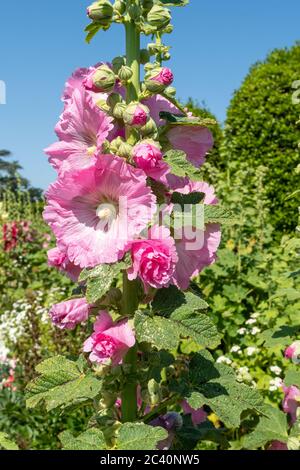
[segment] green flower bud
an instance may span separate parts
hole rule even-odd
[[[140,128],[140,133],[141,133],[143,137],[147,137],[151,138],[156,139],[158,135],[158,130],[157,126],[155,122],[152,118],[150,118],[146,125]]]
[[[147,16],[147,22],[148,22],[150,26],[155,27],[159,30],[166,28],[169,24],[171,20],[171,15],[169,9],[163,7],[159,5],[154,5],[149,12]]]
[[[125,13],[126,9],[126,3],[122,0],[117,0],[114,5],[114,11],[119,14],[122,15]]]
[[[129,15],[132,20],[138,20],[141,16],[141,11],[140,7],[136,4],[133,4],[129,6],[128,11]]]
[[[122,96],[120,94],[116,93],[112,93],[108,96],[107,101],[107,105],[111,108],[113,109],[116,105],[117,104],[123,101]]]
[[[117,138],[113,140],[110,144],[110,150],[113,154],[117,154],[120,146],[124,141],[121,137],[117,137]]]
[[[116,77],[113,71],[106,65],[101,65],[101,66],[97,68],[93,75],[92,80],[94,85],[97,89],[98,91],[105,92],[109,92],[113,90],[115,86],[116,82]]]
[[[120,69],[118,73],[118,76],[121,81],[125,83],[127,83],[132,77],[133,73],[131,68],[127,66],[123,65]]]
[[[164,61],[169,61],[171,58],[171,54],[169,52],[165,52],[167,53],[164,53],[162,58],[163,58]]]
[[[150,58],[150,54],[148,50],[146,49],[141,49],[140,54],[140,61],[142,65],[143,65],[149,62]]]
[[[161,393],[159,384],[153,379],[151,379],[148,383],[148,393],[149,391],[150,401],[151,405],[155,405],[159,403],[162,397],[161,398]]]
[[[105,140],[102,145],[102,153],[104,154],[108,154],[110,151],[110,142],[107,140]]]
[[[131,158],[132,152],[132,146],[129,144],[125,142],[123,142],[120,146],[118,150],[118,154],[120,157],[128,159]]]
[[[117,56],[119,57],[115,57],[112,61],[112,66],[114,73],[116,73],[117,74],[120,69],[124,64],[125,66],[125,58],[121,56]]]
[[[173,25],[169,24],[164,30],[164,33],[169,34],[171,34],[172,33],[174,28]]]
[[[151,9],[152,8],[154,3],[153,0],[142,0],[142,7],[144,11],[144,12],[148,13]]]
[[[133,127],[140,128],[146,125],[150,117],[150,112],[148,108],[144,105],[140,103],[136,102],[138,103],[132,103],[128,105],[126,109],[123,117],[125,124],[126,124]]]
[[[102,1],[95,2],[89,7],[87,9],[87,13],[90,19],[97,22],[102,24],[105,25],[111,22],[113,14],[113,7],[109,0],[100,0]]]
[[[165,91],[165,94],[171,96],[171,97],[175,97],[176,95],[176,88],[172,87],[168,87]]]
[[[121,102],[122,103],[117,103],[113,109],[112,113],[115,118],[119,120],[122,120],[124,116],[124,113],[126,109],[126,104]]]

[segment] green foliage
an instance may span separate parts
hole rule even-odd
[[[200,180],[200,175],[199,170],[196,169],[186,158],[185,152],[178,150],[169,150],[164,154],[164,159],[168,164],[171,168],[172,173],[178,176],[188,176],[192,180]]]
[[[103,433],[99,429],[95,428],[91,428],[81,434],[75,438],[70,431],[65,431],[59,435],[62,445],[64,450],[102,450],[106,448],[106,444],[105,439]]]
[[[235,94],[228,110],[225,131],[225,139],[224,164],[233,163],[234,172],[242,168],[258,168],[261,164],[269,168],[265,181],[267,197],[270,205],[269,221],[281,232],[294,230],[297,220],[297,208],[299,204],[299,195],[293,199],[287,199],[288,193],[294,191],[299,186],[297,173],[295,169],[299,161],[299,155],[298,144],[300,140],[300,132],[296,124],[299,118],[299,107],[292,103],[292,83],[299,79],[300,45],[296,45],[290,49],[274,50],[264,62],[254,65],[240,88]]]
[[[278,441],[283,443],[287,443],[289,438],[287,430],[287,416],[281,411],[270,406],[265,409],[266,416],[261,417],[259,423],[255,429],[255,431],[246,436],[242,440],[243,448],[253,450],[258,449],[263,447],[267,444],[273,441]]]
[[[167,438],[168,434],[165,430],[159,427],[153,427],[146,425],[142,423],[126,423],[121,426],[119,431],[117,440],[116,445],[117,450],[155,450],[158,442],[162,440]]]
[[[0,447],[1,447],[5,450],[19,450],[18,446],[13,442],[10,440],[8,435],[2,432],[0,432]]]

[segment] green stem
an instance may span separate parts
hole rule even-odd
[[[128,16],[125,23],[126,33],[126,65],[132,68],[133,75],[131,80],[127,87],[127,92],[126,99],[128,105],[133,101],[137,101],[140,91],[140,34],[136,27],[135,22],[131,20]],[[126,381],[122,393],[122,422],[134,422],[137,418],[137,381],[136,377],[137,363],[137,346],[133,346],[129,351],[124,359],[124,365],[130,366],[129,371],[126,377]],[[123,289],[122,314],[128,316],[132,316],[137,309],[139,304],[138,293],[138,285],[136,281],[129,281],[126,272],[123,273]],[[126,136],[128,141],[133,144],[136,137],[135,132],[129,128],[126,131]],[[127,0],[127,5],[133,4],[131,0]],[[136,4],[139,5],[139,0],[135,0]]]

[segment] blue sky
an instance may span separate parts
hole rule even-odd
[[[24,168],[24,174],[36,186],[44,188],[55,179],[55,174],[48,164],[42,150],[55,140],[53,128],[61,111],[60,96],[65,80],[75,68],[95,63],[100,60],[109,60],[123,52],[124,42],[122,26],[116,26],[106,33],[100,33],[90,46],[85,43],[83,30],[87,22],[84,9],[91,2],[83,0],[53,0],[45,2],[38,0],[14,0],[13,2],[1,1],[0,12],[0,80],[5,81],[7,88],[7,105],[0,105],[0,147],[9,149]],[[262,60],[272,48],[290,46],[299,38],[300,4],[299,0],[219,0],[209,2],[202,0],[191,0],[189,7],[173,9],[175,32],[166,39],[172,47],[173,58],[170,63],[175,75],[175,85],[181,98],[185,99],[191,96],[199,101],[204,100],[210,109],[223,121],[233,92],[240,85],[250,66],[258,60]]]

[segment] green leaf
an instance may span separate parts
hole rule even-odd
[[[86,37],[86,42],[89,44],[96,34],[103,28],[101,24],[94,22],[92,23],[90,23],[85,29],[86,32],[88,33]]]
[[[185,152],[178,150],[170,150],[165,153],[164,157],[164,161],[171,167],[171,172],[176,175],[182,177],[188,176],[191,180],[201,180],[201,174],[198,169],[197,169],[187,160]]]
[[[156,348],[160,350],[161,349],[172,350],[177,348],[180,336],[180,332],[177,326],[172,324],[169,320],[163,317],[157,317],[159,316],[152,317],[145,314],[139,311],[135,316],[135,331],[137,340],[141,343],[146,342],[152,345]]]
[[[0,448],[2,448],[5,450],[19,450],[18,446],[12,441],[11,441],[9,437],[6,433],[0,432]]]
[[[269,299],[271,300],[282,297],[287,297],[287,300],[290,301],[294,301],[300,299],[300,291],[296,289],[292,288],[287,288],[285,289],[280,289]]]
[[[59,438],[63,446],[63,450],[103,450],[107,448],[103,432],[96,428],[91,428],[86,431],[75,438],[69,431],[65,431],[60,434]]]
[[[194,390],[186,395],[186,399],[193,408],[201,407],[205,404],[210,407],[219,418],[229,428],[235,428],[239,426],[240,422],[241,412],[248,410],[255,410],[262,413],[263,407],[263,401],[257,390],[248,386],[237,382],[234,372],[231,368],[225,365],[214,363],[212,356],[206,351],[195,354],[190,366],[190,382]]]
[[[284,384],[288,387],[293,385],[296,386],[300,387],[300,371],[298,370],[289,369],[288,371],[287,369],[286,375],[284,380]]]
[[[263,340],[265,348],[270,348],[281,345],[282,349],[290,344],[292,337],[296,334],[300,327],[298,326],[280,326],[279,328],[277,327],[265,331],[259,336]]]
[[[109,290],[115,278],[119,275],[122,270],[128,269],[131,265],[131,260],[130,256],[126,256],[124,260],[118,263],[110,264],[103,264],[99,265],[92,269],[84,269],[81,274],[79,278],[79,282],[87,282],[87,287],[86,298],[89,303],[95,303],[105,295]]]
[[[206,127],[212,125],[216,125],[216,121],[214,119],[208,118],[195,117],[191,118],[186,116],[182,114],[176,114],[164,111],[161,111],[159,114],[161,119],[165,120],[170,124],[173,126],[179,125],[182,126],[193,126]]]
[[[47,411],[60,407],[64,408],[68,406],[80,404],[88,402],[94,398],[99,394],[101,387],[101,382],[92,375],[86,374],[82,371],[81,363],[69,360],[62,356],[56,356],[44,361],[36,367],[36,371],[41,375],[29,383],[26,388],[27,394],[27,398],[26,403],[29,408],[34,408],[44,402],[46,406]]]
[[[158,443],[159,442],[167,438],[168,434],[167,431],[162,428],[158,427],[154,427],[141,423],[126,423],[121,426],[117,440],[116,446],[118,450],[155,450]]]
[[[153,312],[162,316],[168,316],[174,313],[192,313],[196,311],[202,310],[206,310],[208,308],[208,304],[198,295],[193,292],[183,292],[173,285],[168,288],[164,288],[159,290],[156,295],[152,303],[152,308]]]
[[[287,443],[288,439],[288,434],[287,430],[288,426],[287,421],[287,416],[281,411],[271,406],[267,406],[267,416],[262,416],[257,426],[253,432],[246,436],[242,439],[242,443],[244,448],[254,450],[265,446],[266,444],[275,440],[283,443]]]
[[[233,225],[236,223],[236,219],[235,219],[230,211],[221,207],[217,205],[205,205],[204,208],[204,214],[205,224],[212,223],[217,223],[229,225]]]
[[[185,205],[193,205],[198,204],[204,200],[205,194],[200,192],[194,192],[187,194],[183,194],[178,192],[174,192],[172,195],[171,200],[172,203],[180,205],[183,210]]]

